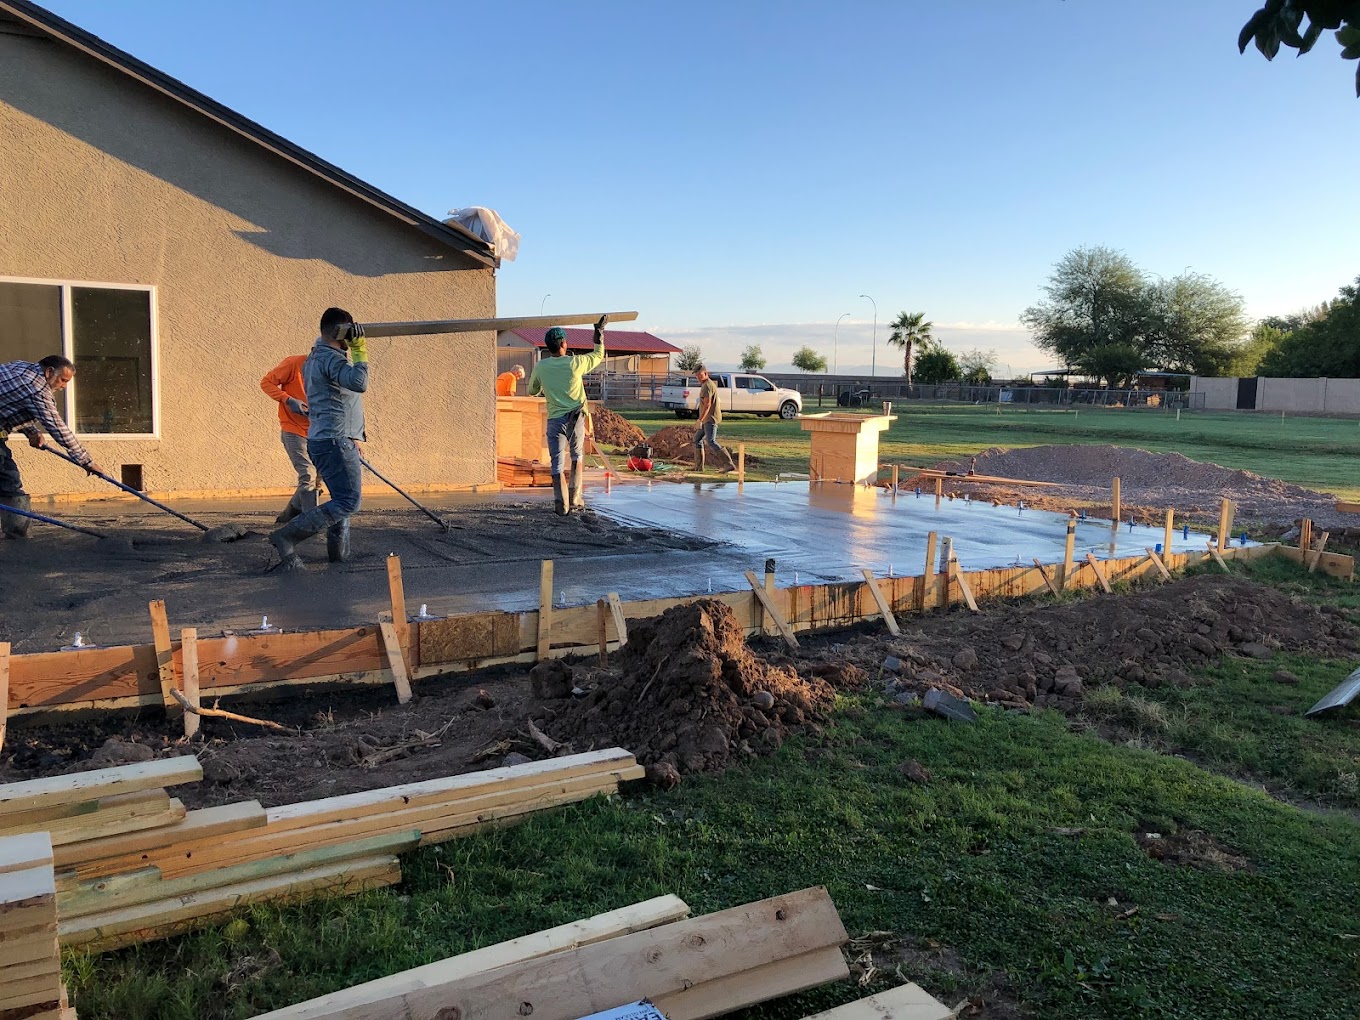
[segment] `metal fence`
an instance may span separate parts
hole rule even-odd
[[[1119,408],[1205,409],[1204,394],[1185,391],[1133,389],[1084,389],[1056,387],[990,385],[976,386],[955,382],[939,384],[908,384],[903,380],[875,378],[856,378],[766,373],[765,377],[777,385],[796,390],[804,396],[806,406],[815,400],[817,406],[850,406],[873,405],[885,400],[894,401],[913,400],[970,404],[993,403],[1041,407],[1089,406]]]

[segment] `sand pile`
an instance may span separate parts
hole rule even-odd
[[[1188,670],[1203,667],[1227,653],[1266,660],[1278,650],[1301,651],[1324,657],[1350,657],[1360,646],[1360,632],[1339,610],[1321,609],[1267,586],[1240,579],[1207,575],[1116,598],[1091,598],[1065,605],[993,607],[981,616],[951,614],[926,618],[891,643],[877,637],[858,638],[824,654],[830,659],[855,663],[874,677],[881,675],[889,694],[910,698],[935,686],[973,699],[1074,710],[1090,685],[1111,684],[1121,688],[1192,684]],[[885,667],[885,650],[898,661]]]
[[[714,600],[702,600],[629,625],[629,640],[610,670],[584,698],[572,699],[559,676],[567,667],[546,663],[535,669],[535,692],[548,697],[534,719],[553,738],[581,747],[618,745],[628,748],[655,774],[696,772],[721,769],[739,756],[769,753],[788,737],[823,719],[835,700],[832,687],[821,678],[802,679],[791,667],[769,665],[750,653],[731,607]]]
[[[615,412],[601,405],[592,403],[591,408],[595,438],[601,445],[624,449],[629,449],[646,439],[644,432],[637,426]]]

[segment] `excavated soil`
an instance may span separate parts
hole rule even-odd
[[[661,429],[654,434],[649,441],[653,449],[653,455],[656,459],[692,464],[696,463],[696,451],[694,440],[698,425],[671,425]],[[748,469],[758,467],[761,460],[748,452],[746,456],[746,465]],[[735,461],[737,454],[736,447],[723,445]],[[710,455],[710,466],[713,459]]]
[[[816,656],[857,666],[883,681],[886,694],[902,705],[913,705],[932,687],[979,701],[997,702],[1011,708],[1052,707],[1072,713],[1079,709],[1086,688],[1107,683],[1123,689],[1193,684],[1192,671],[1228,655],[1267,659],[1277,651],[1304,652],[1325,657],[1348,657],[1360,650],[1360,632],[1339,609],[1320,608],[1272,588],[1237,578],[1202,575],[1129,595],[1090,598],[1062,605],[1016,605],[992,608],[981,614],[930,616],[903,627],[901,638],[864,635],[822,647]]]
[[[617,413],[599,404],[591,404],[591,411],[595,438],[600,444],[626,450],[646,441],[646,436],[640,428]]]
[[[535,686],[545,698],[535,720],[550,737],[578,748],[616,744],[631,750],[663,786],[682,774],[722,769],[734,759],[776,750],[789,735],[803,733],[824,719],[834,701],[834,688],[820,677],[801,678],[791,665],[771,665],[750,652],[732,609],[721,601],[703,600],[671,609],[660,616],[629,625],[629,642],[617,657],[614,673],[579,699],[571,695],[571,678],[560,676],[565,667],[552,662],[536,667]]]
[[[1063,511],[1084,506],[1108,514],[1112,478],[1120,477],[1124,520],[1132,515],[1142,523],[1162,523],[1166,508],[1174,508],[1179,516],[1216,524],[1223,497],[1237,504],[1236,521],[1242,524],[1289,524],[1304,516],[1313,519],[1318,529],[1354,527],[1354,516],[1336,513],[1334,496],[1249,472],[1193,460],[1178,453],[1157,453],[1119,446],[1051,445],[1026,448],[991,448],[976,456],[937,464],[939,469],[1011,478],[1061,483],[1061,488],[1005,487],[945,481],[946,491],[969,492],[975,497],[1013,503],[1020,498],[1033,508]]]

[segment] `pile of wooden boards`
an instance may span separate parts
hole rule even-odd
[[[644,772],[629,752],[616,748],[266,809],[254,801],[190,811],[166,796],[164,786],[201,779],[202,767],[190,756],[0,786],[0,832],[52,831],[61,943],[101,950],[167,936],[227,918],[233,910],[251,903],[293,901],[315,896],[349,894],[401,881],[396,853],[497,825],[511,823],[535,812],[617,790],[620,782],[641,778]]]
[[[497,481],[508,487],[543,487],[552,485],[550,465],[540,462],[514,457],[497,457]]]
[[[70,1007],[60,972],[60,954],[57,937],[57,905],[53,866],[53,846],[45,833],[0,837],[0,1017],[17,1020],[76,1020],[76,1011]]]

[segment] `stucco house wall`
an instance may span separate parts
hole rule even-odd
[[[0,33],[0,279],[154,285],[158,331],[159,437],[154,439],[89,438],[87,448],[113,474],[124,464],[142,464],[148,491],[290,491],[295,480],[278,440],[276,405],[259,390],[259,379],[284,356],[310,349],[323,308],[340,304],[364,322],[495,316],[495,275],[491,269],[110,67],[52,40]],[[462,487],[495,483],[495,334],[369,340],[371,383],[366,402],[369,459],[394,480],[418,487]],[[111,490],[16,437],[10,441],[30,492],[38,495]],[[8,360],[0,335],[0,360]]]

